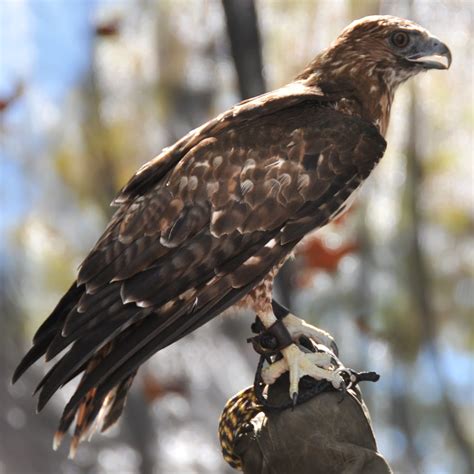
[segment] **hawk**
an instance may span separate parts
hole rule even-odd
[[[431,69],[447,69],[452,61],[448,47],[416,23],[391,16],[372,16],[353,22],[288,85],[238,104],[188,134],[140,168],[112,202],[117,209],[102,236],[81,265],[76,280],[34,335],[33,345],[16,370],[13,381],[44,354],[47,362],[67,349],[38,385],[40,411],[57,390],[81,373],[81,381],[64,410],[55,439],[55,447],[74,421],[75,429],[71,447],[73,454],[80,440],[100,426],[104,431],[120,417],[128,390],[140,365],[154,354],[188,334],[233,305],[250,307],[266,329],[278,322],[272,302],[272,282],[278,270],[306,234],[326,224],[345,208],[348,199],[360,186],[384,154],[390,111],[396,87],[417,73]],[[334,345],[330,335],[289,314],[278,329],[288,341],[280,350],[284,358],[265,369],[264,380],[270,384],[283,372],[290,371],[290,397],[298,393],[298,380],[305,375],[330,381],[336,388],[344,381],[329,365],[326,354],[304,354],[292,341],[303,333],[328,346]]]

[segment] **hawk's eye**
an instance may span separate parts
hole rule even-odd
[[[404,48],[408,45],[410,41],[410,37],[408,33],[401,31],[397,31],[399,32],[395,32],[391,37],[391,40],[392,44],[398,48]]]

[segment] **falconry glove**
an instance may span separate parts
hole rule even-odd
[[[267,416],[262,413],[253,420],[250,428],[237,439],[234,452],[241,458],[243,473],[251,474],[390,474],[392,471],[383,457],[378,451],[370,420],[370,416],[358,388],[354,387],[348,390],[343,398],[337,391],[327,391],[294,408],[281,411],[270,411]],[[272,403],[280,403],[288,397],[288,379],[282,377],[270,389],[269,398]]]
[[[326,380],[316,380],[305,376],[301,381],[300,395],[297,400],[289,400],[288,395],[289,378],[287,374],[280,377],[277,382],[269,386],[264,383],[262,377],[262,368],[265,362],[271,363],[278,360],[279,354],[260,344],[257,336],[250,340],[261,357],[257,368],[254,385],[240,392],[227,402],[220,420],[219,433],[224,459],[233,467],[249,474],[342,473],[386,474],[392,472],[383,457],[378,453],[369,414],[357,385],[362,381],[378,381],[379,375],[373,372],[357,372],[344,366],[337,356],[328,349],[307,338],[301,338],[299,345],[302,350],[330,354],[333,360],[332,370],[339,372],[346,383],[338,389]],[[261,334],[268,336],[268,330],[261,329]],[[251,328],[255,331],[260,328],[254,324]]]

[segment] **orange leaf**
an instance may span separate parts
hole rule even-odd
[[[162,383],[155,377],[147,373],[143,378],[143,393],[147,401],[151,403],[161,398],[170,393],[177,393],[182,395],[186,395],[186,388],[184,383],[179,381],[174,383]]]
[[[346,255],[354,252],[358,250],[358,245],[355,243],[349,243],[334,249],[328,248],[319,237],[314,237],[313,239],[308,240],[301,251],[301,253],[304,257],[305,261],[305,266],[312,269],[319,269],[331,272],[335,271],[341,259]]]

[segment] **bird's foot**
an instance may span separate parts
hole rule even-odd
[[[262,376],[264,383],[271,384],[275,382],[279,376],[289,370],[290,383],[289,394],[295,404],[299,390],[299,383],[300,379],[307,375],[317,380],[327,380],[337,389],[343,389],[346,384],[339,370],[337,370],[337,365],[335,360],[331,353],[323,352],[303,352],[296,344],[292,344],[281,350],[283,358],[273,363],[269,366],[263,369]]]
[[[297,343],[301,336],[305,336],[319,344],[321,344],[330,350],[337,356],[338,354],[338,348],[332,336],[327,332],[308,323],[302,319],[290,313],[289,313],[281,320],[290,334],[293,341]]]

